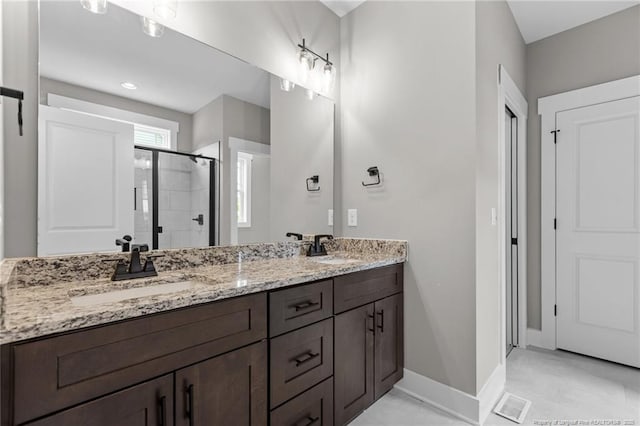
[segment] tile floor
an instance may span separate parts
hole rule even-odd
[[[534,348],[526,350],[514,349],[507,361],[507,381],[505,390],[532,401],[532,405],[524,424],[533,425],[554,425],[553,420],[569,420],[586,422],[557,422],[556,425],[640,425],[640,370],[563,351],[550,351]],[[462,425],[467,424],[446,413],[394,389],[352,422],[351,426],[375,426]],[[484,425],[517,425],[492,413]],[[621,423],[609,422],[605,420],[617,420]]]

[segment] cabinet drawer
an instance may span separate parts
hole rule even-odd
[[[271,412],[271,426],[300,426],[304,425],[323,426],[333,426],[333,379],[329,378]]]
[[[403,263],[390,266],[363,271],[334,278],[334,310],[336,314],[356,307],[361,306],[403,291]]]
[[[269,294],[270,336],[276,336],[284,333],[330,317],[333,312],[333,290],[332,281],[328,280],[273,292]]]
[[[270,340],[270,384],[271,408],[274,408],[332,375],[333,371],[333,317],[321,322],[286,334]]]
[[[168,375],[98,399],[75,407],[54,415],[28,424],[30,426],[110,425],[129,426],[146,426],[169,425],[173,423],[174,410],[173,405],[173,375]]]
[[[36,341],[12,346],[14,373],[13,381],[14,394],[13,403],[15,423],[21,423],[66,407],[112,392],[216,355],[259,340],[266,337],[266,295],[262,293],[154,315]]]

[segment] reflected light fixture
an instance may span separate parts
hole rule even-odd
[[[153,0],[153,10],[156,15],[164,19],[174,19],[177,15],[177,10],[178,4],[177,0]]]
[[[81,0],[80,2],[83,8],[93,13],[100,14],[105,14],[107,11],[107,0]]]
[[[157,22],[151,19],[146,17],[142,17],[143,29],[144,33],[152,37],[160,37],[163,35],[165,27]]]
[[[312,100],[313,100],[315,96],[315,92],[314,91],[310,89],[306,89],[306,95],[307,99]]]
[[[295,84],[289,80],[282,78],[281,77],[280,86],[281,90],[288,92],[292,91],[295,87]]]
[[[137,88],[137,87],[134,83],[126,81],[121,83],[121,87],[122,87],[129,90],[136,90]]]
[[[325,63],[320,72],[321,75],[315,79],[317,84],[319,82],[320,90],[326,93],[330,92],[333,88],[335,81],[336,71],[335,67],[329,58],[328,52],[325,57],[321,56],[307,47],[305,38],[298,46],[300,50],[298,54],[299,68],[299,78],[303,85],[306,83],[311,73],[315,66],[316,61],[320,60]]]

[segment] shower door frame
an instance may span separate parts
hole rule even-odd
[[[216,245],[216,238],[218,234],[216,231],[216,180],[218,169],[216,158],[206,156],[199,154],[193,154],[152,147],[138,145],[134,145],[134,150],[137,149],[152,152],[152,183],[153,181],[152,191],[152,249],[156,251],[159,247],[159,185],[157,184],[159,180],[159,156],[161,153],[173,155],[178,155],[186,157],[202,159],[209,161],[210,172],[209,181],[209,247]]]

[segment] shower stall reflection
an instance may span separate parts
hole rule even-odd
[[[137,146],[135,150],[134,225],[134,243],[139,244],[147,244],[152,249],[163,249],[212,246],[217,244],[216,207],[216,184],[217,162],[215,158]]]

